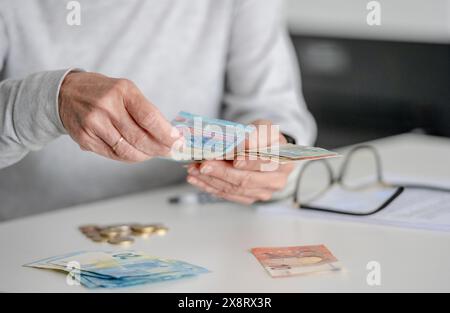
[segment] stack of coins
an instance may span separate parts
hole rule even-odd
[[[148,238],[149,236],[154,235],[162,236],[166,234],[169,228],[161,224],[140,224],[134,223],[132,224],[118,224],[102,226],[96,225],[83,225],[79,227],[79,230],[88,238],[94,242],[103,243],[107,242],[107,243],[115,245],[130,245],[135,241],[134,237]]]

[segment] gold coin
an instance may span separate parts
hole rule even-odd
[[[123,232],[127,232],[131,231],[131,228],[129,224],[113,224],[115,225],[110,225],[105,228],[116,230],[119,230]]]
[[[109,237],[113,237],[118,233],[116,232],[112,232],[107,229],[103,229],[98,233],[102,236],[107,238]]]
[[[115,245],[128,245],[133,243],[134,241],[135,240],[131,237],[113,237],[115,238],[110,238],[108,241],[108,243]]]
[[[168,228],[164,226],[160,226],[155,229],[154,233],[159,236],[163,236],[167,234],[168,230]]]
[[[122,229],[118,228],[106,228],[101,231],[100,230],[100,235],[107,238],[121,237],[128,236],[130,233],[130,231],[123,231]]]
[[[145,224],[147,225],[139,224],[133,224],[132,226],[131,224],[131,229],[134,233],[141,234],[150,234],[154,232],[155,230],[159,225],[160,224]]]
[[[99,235],[98,236],[88,237],[93,241],[99,243],[107,242],[108,240],[108,239]]]
[[[135,237],[137,237],[141,238],[146,239],[154,235],[154,233],[142,233],[134,232],[131,234]]]

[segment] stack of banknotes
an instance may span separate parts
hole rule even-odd
[[[250,149],[246,149],[242,151],[237,153],[237,155],[251,160],[254,159],[260,159],[264,160],[273,161],[282,164],[298,161],[315,160],[319,159],[330,158],[340,156],[336,153],[322,148],[296,145],[287,143],[289,144],[278,145],[278,147],[266,148]]]
[[[69,285],[73,285],[78,283],[88,288],[118,288],[178,279],[188,277],[192,277],[209,271],[204,268],[181,261],[164,259],[153,257],[140,252],[128,251],[114,252],[90,251],[77,252],[45,259],[26,264],[23,266],[30,267],[63,271],[68,273],[66,280]]]
[[[291,144],[279,144],[266,147],[259,142],[258,148],[253,148],[243,144],[250,135],[257,130],[255,126],[251,125],[245,125],[229,121],[209,118],[182,111],[178,115],[171,123],[182,133],[185,140],[183,146],[179,145],[179,150],[173,149],[171,158],[178,161],[199,161],[217,159],[224,160],[222,159],[231,160],[237,157],[253,160],[260,159],[282,163],[336,157],[337,153],[320,148],[303,146]]]

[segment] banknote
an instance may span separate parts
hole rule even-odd
[[[185,139],[185,145],[181,151],[173,151],[172,158],[180,160],[192,160],[221,159],[228,155],[233,153],[236,147],[239,146],[254,129],[254,127],[229,121],[205,117],[187,112],[181,111],[171,123],[178,129]]]
[[[261,146],[260,142],[256,143],[257,148],[249,148],[244,144],[257,129],[255,125],[246,125],[234,122],[218,119],[214,119],[182,111],[177,116],[171,123],[183,134],[184,140],[184,145],[179,145],[176,149],[172,149],[171,159],[179,161],[199,161],[215,159],[224,159],[231,160],[238,158],[254,160],[261,159],[284,163],[307,160],[312,160],[340,156],[336,153],[322,148],[302,146],[291,144],[278,144],[268,147]],[[252,136],[264,142],[266,138],[260,138],[260,136]]]
[[[129,250],[108,252],[98,251],[86,251],[76,252],[35,261],[23,266],[71,272],[73,264],[77,264],[80,274],[80,283],[89,288],[112,288],[132,286],[141,284],[158,282],[195,276],[204,273],[209,272],[205,268],[181,261],[176,260],[159,258],[140,252]]]
[[[246,159],[258,159],[269,160],[274,161],[280,163],[285,163],[297,161],[313,160],[318,159],[331,158],[339,156],[339,154],[322,148],[305,146],[290,144],[283,144],[278,146],[267,147],[252,149],[248,149],[238,152],[238,155]]]
[[[313,246],[274,247],[267,247],[253,248],[251,251],[261,264],[272,277],[285,277],[304,274],[328,271],[337,271],[341,269],[341,265],[334,255],[323,245],[315,245]]]

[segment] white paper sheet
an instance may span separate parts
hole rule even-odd
[[[417,189],[406,189],[403,193],[383,210],[373,215],[367,216],[350,216],[325,212],[296,209],[292,207],[291,202],[286,201],[278,203],[258,207],[259,212],[263,214],[291,214],[307,218],[333,219],[365,223],[371,223],[401,227],[425,229],[430,230],[450,232],[450,193],[446,192]],[[342,208],[346,207],[345,202],[349,199],[348,194],[342,193],[340,199],[338,191],[319,202],[322,205],[327,205],[327,200],[332,208]],[[365,201],[358,199],[362,205],[360,210],[367,213],[367,203],[374,204],[374,194]],[[348,202],[350,211],[358,211],[358,205],[355,205],[355,201]],[[381,195],[386,193],[380,192]]]

